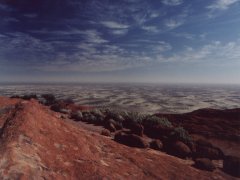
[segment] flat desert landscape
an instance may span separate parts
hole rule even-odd
[[[170,85],[148,84],[109,84],[89,84],[25,84],[21,85],[15,84],[2,84],[0,87],[0,96],[8,96],[30,94],[35,94],[39,95],[49,93],[55,95],[57,99],[62,99],[71,98],[76,103],[83,105],[88,105],[101,108],[101,107],[105,107],[120,110],[128,110],[150,114],[157,113],[185,113],[204,108],[223,109],[240,108],[240,86],[226,85]]]

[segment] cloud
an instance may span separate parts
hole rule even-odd
[[[160,16],[161,15],[157,12],[154,12],[154,11],[150,13],[150,18],[156,18]]]
[[[189,12],[189,8],[184,8],[181,13],[178,14],[171,18],[165,20],[165,26],[170,30],[174,29],[184,24],[189,15],[188,16]]]
[[[25,14],[22,16],[29,18],[35,18],[39,15],[35,14]]]
[[[4,4],[3,3],[2,5],[0,1],[0,9],[2,11],[9,12],[13,10],[13,9],[8,6]]]
[[[104,21],[102,22],[101,23],[101,24],[108,28],[115,29],[124,29],[129,28],[129,25],[127,25],[119,23],[112,21]]]
[[[202,46],[202,47],[198,48],[186,47],[187,48],[183,51],[177,54],[172,55],[172,56],[164,59],[168,61],[169,62],[175,62],[196,63],[211,64],[218,65],[219,63],[226,64],[231,64],[235,61],[240,61],[240,40],[233,42],[223,43],[219,41],[215,41],[211,43]],[[162,57],[158,60],[163,60]]]
[[[181,20],[170,19],[165,22],[165,26],[170,29],[174,29],[182,25],[184,22]]]
[[[162,3],[166,5],[172,6],[176,6],[182,4],[183,2],[183,0],[162,0]]]
[[[20,22],[19,21],[19,20],[15,18],[11,17],[7,17],[3,18],[3,22],[4,21],[8,23]]]
[[[86,35],[85,40],[86,38],[86,41],[90,43],[94,43],[99,44],[106,43],[109,41],[101,37],[101,35],[98,31],[94,30],[85,30],[87,31],[82,31],[82,34]]]
[[[215,10],[225,10],[229,8],[230,6],[240,1],[238,0],[215,0],[215,2],[208,6],[207,7],[208,9]]]
[[[168,43],[164,41],[160,41],[158,42],[154,45],[153,46],[152,48],[155,54],[156,53],[161,54],[163,52],[164,52],[168,51],[172,49],[172,46]]]
[[[128,33],[128,28],[131,26],[124,24],[123,24],[113,21],[103,21],[99,24],[101,24],[105,27],[109,29],[108,31],[112,34],[115,35],[124,35]]]
[[[100,44],[102,43],[106,43],[109,41],[103,38],[102,39],[101,33],[94,29],[82,30],[76,29],[62,30],[52,31],[44,29],[40,30],[36,30],[30,31],[28,32],[39,34],[44,34],[46,36],[52,36],[57,38],[58,40],[60,35],[64,40],[63,36],[71,36],[66,39],[71,39],[72,35],[73,36],[79,36],[86,40],[87,42]],[[72,38],[74,39],[75,39],[74,37]],[[68,41],[67,42],[68,44]]]
[[[160,30],[159,31],[158,27],[154,26],[142,26],[141,28],[146,31],[150,32],[151,33],[158,33]]]
[[[111,33],[115,35],[124,35],[128,33],[128,29],[118,29],[116,30],[112,30]]]

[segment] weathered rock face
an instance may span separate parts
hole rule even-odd
[[[202,158],[217,159],[223,159],[224,155],[222,151],[218,148],[213,146],[211,143],[207,142],[200,140],[202,141],[197,141],[196,144],[196,149],[195,156],[198,157]]]
[[[116,141],[122,144],[124,144],[131,147],[145,148],[149,147],[149,143],[145,140],[139,136],[138,136],[134,134],[126,134],[122,132],[118,133],[117,133],[114,138],[115,140]]]
[[[161,141],[159,140],[153,140],[150,144],[150,148],[161,151],[163,149],[163,145]]]
[[[212,179],[216,177],[219,179],[231,179],[232,177],[224,173],[217,170],[212,173],[205,171],[201,171],[190,166],[188,162],[151,149],[142,149],[132,148],[119,144],[108,138],[100,135],[99,133],[90,132],[78,126],[77,122],[66,119],[61,119],[59,113],[52,112],[49,108],[41,105],[34,100],[28,101],[17,99],[0,98],[0,125],[1,129],[0,138],[0,179],[59,179],[57,180],[68,179],[74,180],[83,179],[197,179]]]
[[[175,141],[177,142],[174,142],[168,145],[167,151],[169,154],[174,155],[178,157],[185,158],[189,156],[190,156],[191,152],[190,148],[187,145],[180,141]]]
[[[210,159],[204,158],[198,158],[200,159],[196,159],[195,162],[195,167],[203,170],[212,171],[216,169],[214,165]]]
[[[103,129],[101,133],[101,135],[107,136],[111,136],[111,132],[107,129]]]

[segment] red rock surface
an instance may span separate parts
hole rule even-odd
[[[0,108],[1,110],[9,106],[13,107],[7,111],[0,111],[1,120],[2,124],[0,142],[0,179],[65,179],[69,180],[82,179],[197,179],[234,179],[218,169],[213,172],[201,171],[190,166],[192,162],[188,160],[184,160],[153,150],[132,148],[119,144],[108,138],[82,128],[72,121],[67,119],[61,119],[59,114],[51,111],[34,100],[28,101],[0,98]]]

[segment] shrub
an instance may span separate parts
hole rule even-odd
[[[55,96],[52,94],[42,94],[41,96],[44,100],[45,98],[45,102],[43,102],[43,104],[48,105],[52,105],[56,103],[57,102]]]
[[[36,94],[28,94],[30,95],[25,95],[21,97],[22,99],[27,100],[34,99],[38,99]]]
[[[171,134],[172,138],[176,139],[177,140],[183,141],[183,142],[187,143],[187,144],[192,142],[192,139],[188,132],[182,127],[177,127],[175,128],[174,129],[174,130]]]
[[[146,115],[138,113],[139,112],[127,112],[129,113],[125,113],[123,116],[123,118],[127,121],[135,122],[141,124],[142,124],[143,120],[145,119]]]
[[[116,121],[117,122],[122,123],[124,120],[123,116],[122,116],[120,111],[112,110],[107,109],[105,112],[107,120],[108,119],[112,119]]]
[[[62,101],[67,104],[74,104],[74,103],[73,99],[69,98],[65,99],[62,100]]]
[[[162,118],[155,116],[146,116],[146,117],[143,122],[144,127],[145,126],[150,126],[150,127],[154,126],[158,126],[159,125],[165,127],[169,127],[169,128],[173,127],[171,123],[167,118],[161,117]]]

